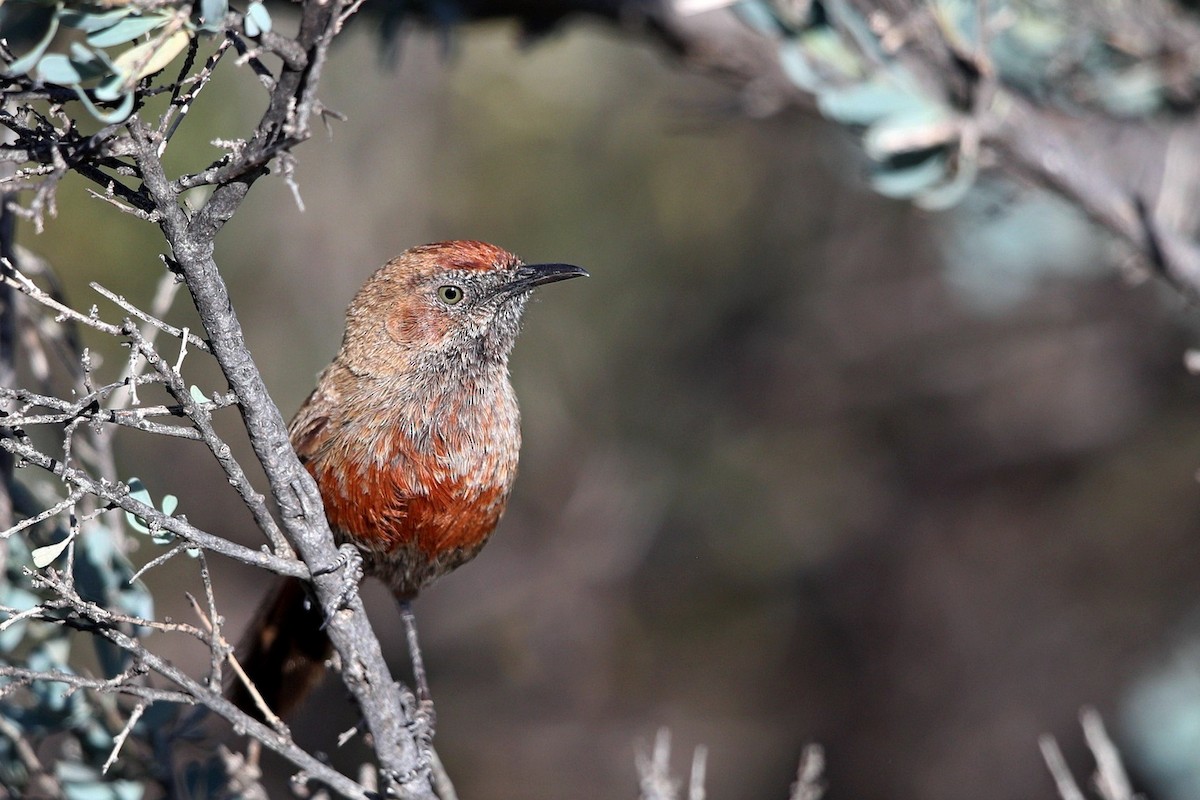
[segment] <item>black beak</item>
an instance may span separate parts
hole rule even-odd
[[[516,269],[510,279],[496,288],[492,294],[497,295],[508,295],[517,294],[531,290],[537,286],[578,277],[588,277],[589,273],[580,267],[567,264],[552,263],[544,264],[524,265]]]

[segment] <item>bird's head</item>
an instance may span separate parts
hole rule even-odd
[[[420,367],[440,369],[456,374],[459,370],[504,365],[515,341],[526,302],[533,289],[542,284],[588,275],[584,269],[566,264],[525,264],[513,254],[493,245],[475,241],[449,241],[414,247],[382,266],[362,287],[348,309],[342,357],[347,366],[361,374],[396,375]]]

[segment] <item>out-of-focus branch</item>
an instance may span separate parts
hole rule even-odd
[[[922,91],[951,110],[950,135],[961,148],[950,156],[959,170],[971,166],[962,184],[969,187],[977,163],[999,174],[1052,190],[1128,245],[1181,292],[1200,299],[1200,250],[1195,240],[1200,223],[1200,176],[1193,165],[1200,162],[1200,125],[1194,93],[1200,48],[1200,19],[1172,3],[1140,4],[1123,24],[1136,26],[1138,39],[1148,42],[1140,51],[1157,59],[1150,67],[1163,73],[1164,90],[1186,107],[1173,113],[1120,116],[1080,104],[1071,110],[1035,99],[1019,88],[1008,86],[991,61],[988,42],[996,27],[1007,23],[989,18],[987,4],[979,4],[976,44],[962,40],[945,18],[949,11],[922,0],[838,0],[824,4],[856,15],[860,26],[847,37],[867,40],[893,72],[901,67]],[[794,3],[770,0],[486,0],[463,0],[455,5],[471,18],[514,17],[535,34],[574,14],[599,17],[633,33],[646,36],[690,68],[711,74],[739,88],[743,111],[758,116],[786,108],[817,109],[822,99],[798,84],[783,66],[781,40],[748,25],[731,8],[768,7],[781,20],[806,13],[813,1]],[[1072,4],[1084,25],[1121,12],[1119,5]],[[788,55],[795,70],[803,60],[792,47]]]
[[[1134,800],[1138,797],[1133,791],[1118,751],[1108,735],[1098,712],[1092,708],[1084,708],[1080,714],[1080,721],[1088,748],[1094,759],[1097,767],[1091,780],[1102,800]],[[1080,787],[1065,760],[1055,738],[1047,733],[1040,738],[1039,743],[1044,759],[1054,781],[1061,800],[1085,800],[1086,795]]]
[[[639,776],[639,800],[706,800],[705,780],[707,759],[707,749],[702,745],[694,749],[686,793],[682,795],[683,782],[672,775],[670,764],[671,756],[671,735],[669,729],[661,728],[656,734],[654,743],[649,753],[639,752],[636,758],[636,764]],[[797,777],[788,794],[789,800],[820,800],[824,793],[824,754],[820,745],[810,743],[803,751],[797,771]]]

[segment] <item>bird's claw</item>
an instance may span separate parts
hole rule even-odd
[[[423,760],[427,759],[433,743],[436,724],[436,715],[432,700],[428,698],[419,699],[403,682],[396,685],[401,694],[402,708],[406,717],[406,728],[420,749]]]
[[[320,629],[325,629],[333,615],[350,604],[364,576],[363,558],[357,547],[349,543],[340,545],[338,558],[331,564],[313,569],[311,575],[315,578],[344,569],[342,584],[334,600],[323,608],[324,618]]]

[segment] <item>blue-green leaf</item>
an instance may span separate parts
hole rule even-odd
[[[131,498],[147,505],[153,506],[153,502],[149,493],[140,479],[136,477],[132,477],[126,482],[130,491],[129,492]],[[143,533],[149,533],[149,529],[141,518],[127,511],[125,514],[128,524],[135,529]]]
[[[94,47],[109,47],[133,40],[167,23],[171,17],[160,15],[148,15],[146,16],[133,16],[127,17],[110,27],[92,33],[87,36],[87,42]]]
[[[58,29],[59,24],[56,12],[59,7],[54,7],[46,24],[46,28],[41,38],[37,41],[32,49],[8,66],[7,74],[12,75],[27,74],[39,60],[53,39]]]
[[[861,50],[873,60],[879,62],[885,62],[889,57],[883,50],[876,35],[872,30],[868,21],[844,0],[825,0],[823,6],[830,17],[839,23],[840,28],[848,32]]]
[[[208,32],[215,32],[220,29],[228,10],[228,0],[201,0],[200,9],[201,29]]]
[[[927,210],[936,211],[945,210],[959,203],[974,185],[978,172],[977,162],[973,160],[964,160],[960,158],[958,170],[952,179],[917,195],[914,201],[917,206]]]
[[[72,42],[70,50],[70,61],[84,81],[106,75],[113,71],[113,66],[111,61],[103,50],[94,51],[79,42]]]
[[[244,21],[246,34],[254,39],[264,33],[270,32],[272,28],[272,20],[264,4],[256,1],[249,4],[245,13]]]
[[[790,40],[780,43],[778,53],[780,65],[786,76],[794,85],[803,90],[812,93],[816,93],[824,86],[825,82],[813,67],[806,51],[799,40]]]
[[[127,77],[123,72],[116,70],[114,65],[112,74],[93,89],[93,93],[97,100],[104,102],[113,102],[131,93],[126,88]]]
[[[891,115],[872,125],[863,137],[864,148],[871,159],[883,162],[902,154],[931,149],[948,143],[959,133],[948,110],[935,106],[924,106]]]
[[[946,163],[943,155],[935,155],[921,161],[915,165],[903,168],[881,170],[871,176],[871,182],[876,191],[885,196],[895,198],[908,198],[929,189],[946,177]]]
[[[828,90],[820,93],[817,98],[819,108],[822,114],[843,124],[858,125],[869,125],[879,120],[896,114],[917,112],[928,108],[929,104],[923,97],[891,84],[876,80],[848,87]]]
[[[75,10],[65,10],[59,16],[63,24],[86,33],[90,33],[113,26],[121,20],[133,13],[134,9],[129,6],[108,11],[95,13]]]
[[[743,0],[733,6],[734,11],[741,20],[759,33],[772,36],[778,35],[781,31],[781,25],[778,19],[763,0]]]
[[[78,85],[82,80],[82,76],[66,55],[58,54],[48,54],[41,59],[37,66],[36,75],[39,81],[69,86]]]
[[[88,98],[87,94],[77,87],[76,92],[78,98],[84,105],[92,116],[103,124],[117,124],[125,121],[129,117],[133,110],[135,100],[134,93],[130,92],[120,96],[120,104],[115,108],[109,111],[102,110]]]

